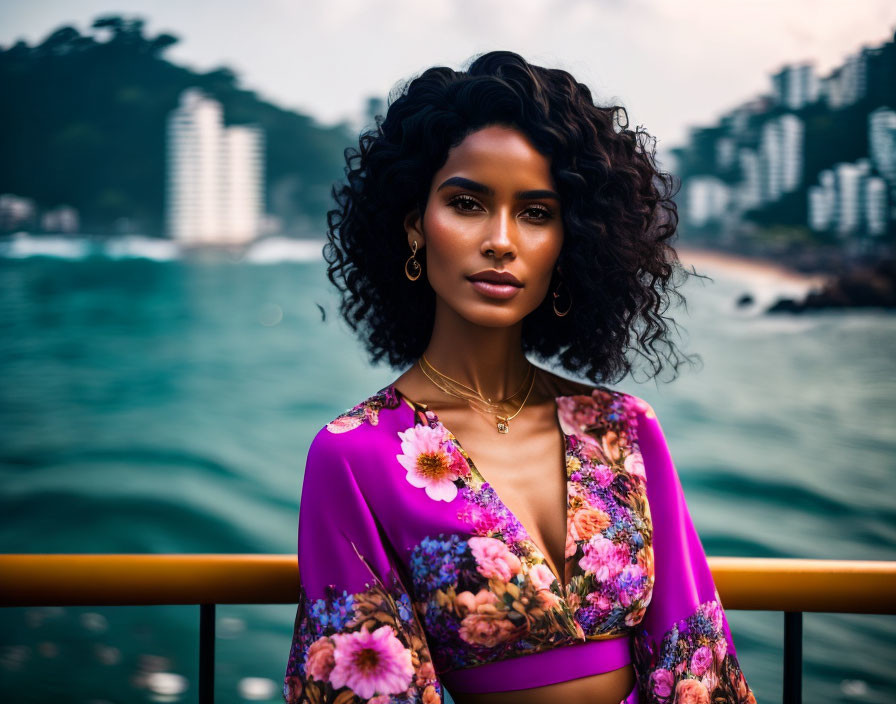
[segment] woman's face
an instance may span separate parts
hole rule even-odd
[[[541,303],[548,292],[552,271],[560,252],[564,236],[559,198],[551,175],[549,159],[537,151],[525,135],[516,129],[504,126],[488,126],[469,135],[449,153],[446,162],[433,178],[422,223],[417,212],[411,214],[404,220],[409,244],[415,240],[425,256],[428,279],[437,296],[437,306],[446,305],[458,315],[475,324],[496,327],[516,324]],[[514,276],[516,286],[503,285],[474,280],[495,271]]]

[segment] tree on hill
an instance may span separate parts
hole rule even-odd
[[[179,39],[168,33],[145,37],[143,20],[112,15],[96,18],[90,34],[82,35],[72,26],[59,27],[33,48],[22,41],[0,51],[0,89],[5,97],[5,108],[0,114],[0,192],[33,198],[44,209],[64,202],[79,209],[84,231],[110,233],[125,218],[143,233],[163,233],[166,119],[184,89],[195,85],[223,104],[226,123],[256,123],[265,131],[267,210],[283,217],[288,230],[321,236],[333,182],[342,177],[344,161],[342,151],[354,139],[345,125],[320,126],[308,116],[279,108],[239,87],[237,75],[225,66],[201,74],[167,61],[163,55]]]

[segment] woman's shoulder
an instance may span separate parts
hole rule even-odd
[[[381,418],[381,412],[385,409],[393,409],[398,407],[401,401],[393,385],[389,384],[368,396],[349,408],[340,413],[328,422],[319,432],[340,435],[352,431],[364,425],[373,426],[378,426]]]
[[[550,373],[549,381],[554,393],[564,406],[591,407],[598,415],[609,416],[623,415],[632,420],[638,416],[655,417],[654,411],[648,402],[636,395],[606,385],[589,383],[566,378]]]
[[[306,463],[306,473],[317,471],[316,467],[325,467],[327,475],[332,475],[334,466],[344,466],[347,470],[363,457],[367,462],[385,446],[384,442],[385,436],[380,430],[394,425],[383,421],[384,412],[398,407],[400,400],[393,387],[389,385],[378,390],[335,416],[316,432],[309,445]]]

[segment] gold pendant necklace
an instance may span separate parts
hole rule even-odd
[[[500,414],[498,404],[507,402],[519,394],[526,384],[525,380],[515,393],[495,403],[488,399],[484,399],[479,392],[439,371],[422,355],[418,362],[422,372],[435,386],[450,395],[466,401],[478,411],[496,415],[496,425],[498,432],[504,434],[509,433],[510,426],[509,421],[518,415],[525,405],[534,387],[536,368],[530,362],[530,368],[527,376],[531,377],[526,395],[516,412],[509,416]],[[428,372],[427,367],[440,378],[435,378]]]

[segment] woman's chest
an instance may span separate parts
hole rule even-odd
[[[456,436],[460,445],[470,459],[476,458],[473,468],[525,530],[531,540],[545,557],[549,567],[563,585],[569,578],[564,574],[565,550],[567,539],[568,478],[566,468],[566,443],[564,435],[556,423],[547,418],[542,422],[526,427],[514,427],[512,433],[500,437],[500,441],[490,435],[470,429],[458,430]]]
[[[417,423],[410,413],[391,429],[396,438],[380,452],[372,450],[364,473],[364,493],[396,553],[428,637],[434,645],[437,671],[444,671],[591,639],[618,637],[640,620],[650,596],[653,578],[649,515],[639,459],[634,447],[620,442],[618,434],[600,441],[583,435],[557,430],[553,443],[539,444],[532,433],[518,433],[514,447],[479,442],[467,432],[467,443],[476,449],[476,463],[458,439],[437,419]],[[553,470],[546,469],[545,457],[552,457]],[[566,561],[563,576],[555,569]]]

